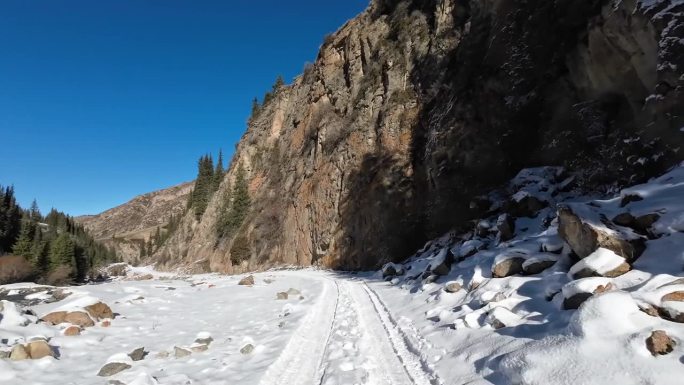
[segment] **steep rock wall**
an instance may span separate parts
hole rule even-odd
[[[200,221],[188,214],[179,229],[154,258],[163,266],[190,265],[203,269],[230,272],[287,264],[322,264],[328,267],[358,269],[404,258],[426,240],[460,225],[480,213],[473,198],[510,178],[522,167],[544,164],[564,165],[579,173],[578,186],[585,188],[638,182],[682,158],[683,95],[682,2],[677,0],[654,1],[488,0],[378,1],[326,39],[315,62],[289,86],[281,88],[251,121],[237,148],[228,174]],[[219,239],[215,228],[227,189],[233,184],[238,164],[246,169],[250,183],[251,211],[237,235],[247,238],[251,258],[238,266],[230,262],[231,239]]]

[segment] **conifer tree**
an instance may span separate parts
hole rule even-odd
[[[273,93],[277,93],[284,85],[285,84],[283,79],[282,75],[278,75],[275,82],[273,86]]]
[[[75,246],[68,233],[63,232],[51,243],[50,254],[50,264],[51,268],[55,268],[59,266],[65,266],[73,268],[75,265]]]
[[[222,150],[219,150],[219,154],[218,158],[214,172],[213,179],[213,192],[217,191],[224,177],[225,173],[223,165],[223,159]]]
[[[18,238],[14,245],[12,250],[13,254],[24,257],[31,260],[32,254],[32,248],[33,244],[32,240],[34,231],[34,225],[27,217],[22,223],[21,230]]]
[[[30,220],[36,223],[40,222],[42,220],[42,216],[41,214],[36,200],[34,199],[29,210],[29,214]]]
[[[252,102],[251,112],[251,116],[250,119],[252,119],[256,117],[259,114],[260,110],[261,107],[257,98],[255,97]]]

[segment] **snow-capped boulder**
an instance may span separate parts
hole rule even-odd
[[[439,276],[443,276],[449,274],[451,266],[454,261],[454,256],[451,250],[447,248],[443,248],[433,259],[427,267],[426,272]]]
[[[182,358],[188,356],[192,354],[192,351],[186,348],[182,347],[175,346],[174,349],[174,354],[176,358]]]
[[[446,292],[451,293],[455,293],[461,290],[462,290],[462,282],[456,281],[450,281],[445,284],[444,289]]]
[[[610,279],[602,277],[591,277],[577,280],[567,283],[562,289],[563,299],[564,297],[563,308],[567,310],[570,309],[578,309],[580,305],[595,294],[603,293],[611,290],[615,287],[612,284]]]
[[[131,368],[131,364],[120,362],[111,362],[104,365],[100,370],[97,375],[101,377],[109,377]]]
[[[198,353],[203,352],[208,350],[208,345],[204,344],[194,344],[190,346],[190,350],[194,353]]]
[[[253,345],[248,343],[249,344],[244,345],[240,350],[240,354],[241,353],[245,355],[250,354],[254,351],[254,347]]]
[[[194,342],[200,344],[210,345],[214,340],[209,332],[201,332],[199,333],[198,333]]]
[[[611,250],[628,261],[632,261],[638,258],[645,249],[645,239],[628,229],[624,231],[610,227],[602,222],[601,215],[589,209],[587,205],[582,206],[576,205],[560,205],[558,209],[559,229],[559,234],[577,255],[581,258],[587,257],[600,247]],[[581,214],[576,213],[581,210]]]
[[[659,312],[662,317],[671,321],[679,323],[684,323],[684,302],[680,301],[665,301],[661,303]]]
[[[655,330],[646,340],[646,346],[653,356],[664,355],[668,354],[672,352],[676,343],[665,331],[661,330]]]
[[[139,361],[143,360],[148,353],[148,352],[145,351],[144,347],[140,347],[135,349],[129,353],[128,354],[132,361]]]
[[[507,205],[507,211],[517,217],[536,217],[539,211],[547,207],[549,203],[545,200],[541,199],[537,196],[532,194],[529,191],[521,190],[512,195]]]
[[[279,300],[287,300],[288,298],[288,293],[286,292],[278,292],[276,296],[276,299]]]
[[[83,330],[78,326],[72,325],[63,330],[63,335],[66,336],[77,336],[81,334],[81,330]]]
[[[662,296],[661,300],[662,302],[671,301],[684,301],[684,291],[673,291]]]
[[[503,307],[496,307],[489,312],[486,318],[487,323],[496,329],[507,327],[516,326],[521,322],[521,318],[517,315],[513,313],[509,310]]]
[[[45,315],[40,318],[40,320],[51,325],[57,325],[65,322],[65,320],[67,313],[66,311],[56,311]]]
[[[605,277],[612,278],[620,276],[630,271],[631,267],[624,259],[610,250],[603,248],[599,248],[591,254],[574,265],[570,270],[568,274],[574,279],[579,279],[583,278],[600,276]]]
[[[492,276],[495,278],[501,278],[519,274],[523,272],[523,263],[525,262],[525,258],[522,255],[514,253],[505,253],[498,255],[495,259],[494,264],[492,268]]]
[[[245,286],[251,286],[255,284],[255,280],[253,275],[249,275],[249,276],[242,278],[238,283],[238,285]]]

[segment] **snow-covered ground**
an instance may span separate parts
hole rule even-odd
[[[510,384],[568,385],[587,384],[681,384],[684,375],[684,164],[652,182],[623,190],[614,199],[596,200],[573,194],[568,188],[572,181],[559,168],[524,169],[505,191],[491,193],[493,206],[469,233],[447,235],[431,242],[403,264],[388,264],[382,271],[356,274],[309,269],[273,271],[254,274],[254,285],[238,285],[243,276],[199,275],[174,278],[145,268],[129,269],[129,276],[106,283],[57,289],[30,284],[0,285],[0,309],[0,355],[42,335],[55,350],[56,357],[27,360],[0,359],[0,382],[16,384],[205,384],[318,385],[371,384],[375,385]],[[77,311],[101,300],[110,306],[116,317],[99,321],[76,336],[64,336],[67,323],[53,326],[37,320],[54,311]],[[119,362],[128,368],[109,377],[97,376],[103,365]],[[143,347],[148,355],[135,362],[126,354]],[[556,208],[561,206],[565,216],[558,217]],[[517,213],[509,218],[501,213]]]

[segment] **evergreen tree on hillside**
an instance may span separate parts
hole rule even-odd
[[[22,210],[18,205],[14,196],[14,188],[10,186],[5,188],[0,185],[0,256],[11,249],[20,233],[22,217]]]
[[[42,216],[41,214],[36,200],[34,199],[29,210],[29,214],[30,220],[36,223],[40,222],[42,220]]]
[[[236,170],[234,185],[229,197],[224,197],[224,205],[217,226],[217,231],[220,237],[233,237],[236,231],[239,229],[247,215],[251,202],[249,194],[249,189],[245,171],[243,165],[239,164]]]
[[[207,207],[213,193],[214,179],[214,170],[213,161],[210,155],[204,155],[198,162],[198,176],[195,182],[192,201],[192,207],[194,211],[196,219],[200,220]]]
[[[218,158],[214,172],[213,179],[213,192],[217,191],[220,185],[223,180],[225,173],[223,165],[223,159],[222,150],[219,150],[219,154]]]
[[[284,85],[285,84],[283,79],[282,75],[278,75],[278,76],[273,86],[273,93],[277,93]]]
[[[35,229],[35,225],[29,218],[25,218],[22,222],[21,230],[18,238],[13,247],[12,251],[14,255],[25,257],[27,259],[31,260],[33,256],[33,240]]]
[[[51,243],[50,252],[50,264],[51,268],[56,268],[61,266],[65,266],[73,268],[75,265],[75,246],[68,233],[63,232]]]
[[[36,228],[35,236],[34,237],[32,247],[32,260],[36,269],[42,272],[47,272],[50,267],[50,260],[48,254],[48,244],[43,238],[42,232],[40,228]]]
[[[250,120],[254,118],[259,114],[260,110],[261,107],[257,98],[255,97],[252,102],[251,113],[251,115]]]

